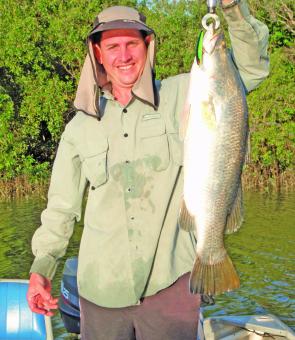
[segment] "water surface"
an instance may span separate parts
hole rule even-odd
[[[272,313],[276,315],[284,322],[295,330],[295,193],[288,193],[268,196],[257,193],[245,193],[245,222],[239,232],[228,236],[226,240],[227,248],[239,273],[241,284],[240,289],[220,296],[216,299],[216,304],[205,308],[204,316],[215,315]],[[30,266],[33,259],[30,247],[31,238],[35,229],[40,223],[40,214],[46,204],[45,198],[33,197],[32,198],[8,202],[0,203],[0,278],[16,278],[27,279]],[[81,222],[76,227],[67,252],[66,257],[76,255],[78,250],[80,237],[83,227]],[[53,323],[55,339],[73,339],[66,333],[58,313],[53,318]],[[62,261],[59,267],[54,280],[54,294],[58,296],[60,279],[64,261]]]

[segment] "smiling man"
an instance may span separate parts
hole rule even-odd
[[[102,31],[100,39],[100,43],[94,43],[93,48],[96,59],[104,68],[108,76],[108,79],[112,85],[112,93],[116,100],[126,106],[132,98],[132,88],[142,73],[145,65],[148,44],[150,39],[148,35],[145,39],[140,31],[132,29],[115,29],[113,30]]]
[[[183,74],[161,81],[156,81],[154,77],[155,41],[154,31],[146,25],[144,16],[132,8],[116,6],[102,11],[98,16],[88,38],[88,52],[82,71],[75,101],[76,114],[63,133],[53,168],[47,207],[42,214],[42,226],[36,230],[32,242],[32,247],[35,259],[31,269],[30,285],[27,296],[29,305],[32,311],[49,315],[57,308],[57,300],[51,296],[51,283],[59,259],[64,255],[76,221],[81,218],[82,201],[88,182],[89,188],[84,223],[84,228],[79,251],[78,278],[81,312],[81,334],[83,340],[126,340],[130,339],[153,340],[194,340],[196,336],[200,297],[189,293],[188,280],[195,256],[196,241],[193,233],[179,229],[177,222],[182,195],[183,182],[182,163],[182,144],[178,137],[179,116],[183,108],[189,81],[189,74]],[[255,88],[268,74],[267,40],[268,32],[266,26],[250,15],[246,2],[229,0],[222,2],[225,17],[229,25],[234,58],[245,86],[249,90]]]

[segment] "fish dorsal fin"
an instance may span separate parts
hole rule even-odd
[[[196,59],[195,59],[191,68],[189,84],[188,91],[185,102],[184,107],[181,113],[180,114],[180,119],[179,136],[182,141],[185,139],[186,134],[190,116],[192,99],[196,95],[195,92],[197,87],[196,82],[197,74],[199,66],[197,64]]]
[[[189,94],[186,99],[185,105],[183,111],[181,112],[180,119],[179,137],[182,142],[185,138],[188,125],[189,121],[190,111],[190,107]]]
[[[232,207],[231,213],[228,215],[227,222],[225,230],[225,233],[228,234],[235,232],[240,228],[243,222],[244,218],[243,210],[243,206],[242,193],[241,185],[240,183],[235,200]]]
[[[180,228],[186,231],[195,231],[196,229],[194,217],[188,211],[184,200],[183,199],[180,210],[179,215],[178,221]]]
[[[182,141],[184,140],[186,135],[187,129],[189,122],[190,113],[191,109],[191,100],[193,85],[193,81],[192,76],[193,76],[192,72],[194,67],[194,64],[193,64],[190,75],[190,78],[188,91],[185,102],[184,107],[181,113],[180,114],[179,133],[179,137]]]

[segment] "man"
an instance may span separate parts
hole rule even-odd
[[[35,232],[32,243],[33,252],[36,257],[31,269],[30,284],[27,297],[32,311],[49,315],[57,308],[57,300],[51,296],[51,280],[55,272],[58,260],[63,256],[73,231],[74,222],[80,219],[82,200],[87,182],[90,186],[85,214],[84,228],[79,253],[78,278],[81,312],[81,335],[84,340],[108,339],[142,339],[146,340],[167,339],[195,339],[197,328],[199,296],[190,294],[188,288],[188,277],[195,255],[195,239],[192,233],[178,229],[177,222],[182,192],[182,145],[178,138],[178,118],[183,107],[188,86],[189,75],[179,75],[160,82],[154,80],[153,74],[155,34],[145,23],[145,18],[135,10],[127,7],[118,6],[106,9],[99,14],[88,40],[89,49],[82,72],[75,101],[77,113],[63,133],[53,168],[47,209],[42,213],[42,226]],[[224,13],[229,26],[235,60],[246,88],[251,91],[268,75],[267,40],[268,32],[266,27],[251,16],[244,1],[223,0]]]

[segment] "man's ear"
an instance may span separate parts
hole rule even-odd
[[[148,46],[149,46],[150,43],[152,38],[151,39],[151,35],[147,35],[144,40],[147,47]]]
[[[102,64],[101,51],[100,47],[98,43],[92,43],[93,50],[95,57],[98,62],[98,63]]]

